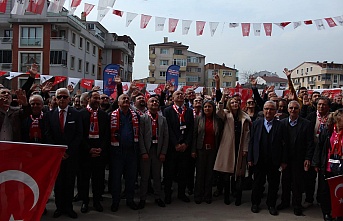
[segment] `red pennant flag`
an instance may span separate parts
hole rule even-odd
[[[136,83],[136,86],[141,92],[145,86],[145,83]]]
[[[95,5],[90,4],[86,3],[84,5],[84,15],[85,17],[91,12]]]
[[[242,28],[242,32],[243,36],[249,36],[250,30],[250,23],[241,23]]]
[[[204,21],[196,21],[196,34],[197,36],[201,36],[203,33],[204,27],[206,22]]]
[[[128,84],[124,84],[123,87],[123,91],[126,92],[128,90],[129,86]]]
[[[35,14],[41,14],[44,8],[44,7],[46,0],[33,0],[29,1],[29,2],[28,6],[26,10],[27,12],[31,12]]]
[[[124,12],[119,10],[113,10],[113,14],[118,16],[122,17]]]
[[[175,32],[179,19],[177,19],[169,18],[169,33],[171,33]]]
[[[280,23],[273,23],[283,29],[292,22],[282,22]]]
[[[145,29],[147,26],[152,16],[148,15],[143,15],[142,13],[141,17],[141,21],[140,26],[141,29]]]
[[[0,11],[1,13],[5,13],[6,11],[7,0],[1,0],[3,1],[0,0]]]
[[[304,21],[305,26],[306,25],[310,25],[313,24],[312,20],[308,20]]]
[[[272,30],[272,23],[263,23],[265,31],[266,36],[271,36]]]
[[[92,79],[82,79],[80,85],[82,87],[86,89],[91,90],[93,86],[94,80]]]
[[[337,26],[337,25],[333,19],[331,18],[325,18],[326,22],[328,23],[329,27],[333,27]]]
[[[329,186],[331,198],[331,202],[332,216],[334,218],[343,216],[343,175],[339,175],[341,176],[338,176],[330,178],[327,179]]]
[[[64,76],[56,76],[55,75],[54,80],[53,86],[54,86],[66,80],[68,78]]]
[[[72,0],[71,7],[78,7],[80,5],[81,1],[82,0]]]
[[[57,177],[62,158],[66,150],[66,146],[45,145],[39,144],[4,142],[0,142],[0,220],[24,220],[39,221],[41,217]]]
[[[145,99],[146,101],[150,98],[151,94],[150,93],[146,91],[145,94]]]

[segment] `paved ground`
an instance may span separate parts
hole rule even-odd
[[[213,198],[213,203],[209,205],[205,203],[198,205],[194,203],[193,196],[189,197],[193,200],[189,203],[185,203],[178,200],[174,193],[172,203],[163,209],[154,204],[154,201],[152,197],[148,198],[145,209],[136,211],[129,209],[125,204],[125,200],[122,200],[118,212],[114,213],[110,211],[111,200],[110,195],[105,195],[102,205],[104,206],[104,212],[100,213],[92,210],[92,204],[90,204],[90,211],[86,214],[82,214],[80,211],[81,202],[74,203],[74,210],[78,213],[79,217],[78,220],[90,221],[99,220],[103,221],[124,220],[147,220],[151,221],[170,220],[185,220],[189,221],[194,220],[199,221],[212,220],[219,221],[224,220],[263,220],[267,221],[271,220],[286,221],[292,220],[311,221],[323,220],[322,217],[320,207],[316,204],[312,207],[304,211],[305,216],[301,217],[294,216],[292,208],[282,210],[278,216],[271,216],[269,213],[265,204],[265,197],[262,201],[260,213],[255,214],[250,211],[251,204],[250,201],[250,197],[251,191],[243,191],[242,205],[238,207],[234,205],[234,202],[229,205],[225,205],[223,202],[223,195],[217,198]],[[48,214],[42,217],[41,221],[73,220],[65,215],[57,219],[51,218],[55,209],[53,198],[51,198],[47,204]],[[135,202],[139,201],[138,197]]]

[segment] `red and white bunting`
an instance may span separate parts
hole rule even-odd
[[[205,21],[196,21],[196,34],[197,36],[201,36],[203,33],[204,27],[206,23]]]
[[[169,33],[171,33],[175,32],[179,19],[177,19],[169,18]]]
[[[140,27],[141,29],[145,29],[147,26],[152,16],[148,15],[141,14],[141,20]]]
[[[62,10],[63,6],[65,2],[65,0],[51,0],[49,6],[47,10],[47,12],[58,13],[60,13]]]
[[[29,3],[28,8],[27,6],[26,12],[30,12],[36,14],[42,14],[45,4],[46,0],[31,0]]]
[[[183,35],[187,35],[189,31],[192,21],[190,20],[182,20],[182,33]]]
[[[129,12],[127,12],[126,15],[126,27],[128,27],[131,23],[133,20],[138,14]]]
[[[74,13],[76,9],[81,3],[82,0],[72,0],[70,8],[70,10],[69,14],[74,14]]]
[[[0,13],[5,13],[6,11],[7,0],[1,0],[0,3]]]
[[[108,12],[109,12],[110,8],[98,8],[98,10],[97,21],[99,22],[105,17]]]
[[[256,36],[260,36],[261,30],[261,23],[253,23],[253,28],[255,37]]]
[[[147,84],[146,89],[147,92],[151,95],[157,94],[156,93],[156,91],[155,91],[159,85],[160,84]]]
[[[244,37],[247,36],[249,36],[250,30],[250,23],[241,23],[242,29],[242,33]]]
[[[339,25],[343,26],[343,20],[342,16],[337,16],[333,18],[338,22]]]
[[[10,72],[8,77],[5,78],[9,80],[10,80],[21,75],[25,74],[26,73],[18,72]]]
[[[279,23],[273,23],[279,27],[284,30],[285,27],[291,23],[292,22],[283,22]]]
[[[308,20],[304,21],[305,26],[306,25],[310,25],[313,24],[312,20]]]
[[[40,75],[40,84],[42,84],[54,77],[55,76],[49,75]]]
[[[219,22],[209,22],[211,36],[212,38],[215,33],[219,24]]]
[[[53,85],[54,86],[60,83],[61,83],[67,79],[67,77],[65,76],[54,76],[54,80]]]
[[[299,28],[297,27],[301,26],[301,21],[297,21],[299,22],[293,22],[294,29]]]
[[[113,14],[118,16],[121,17],[123,16],[124,12],[119,10],[113,10]]]
[[[94,81],[93,79],[81,79],[80,87],[81,86],[83,88],[90,90],[92,89]]]
[[[271,36],[272,32],[272,23],[263,23],[264,28],[266,36]]]
[[[165,22],[166,18],[162,17],[155,17],[155,31],[163,31],[164,29]]]
[[[84,15],[85,17],[91,12],[95,5],[86,3],[84,5]]]
[[[101,9],[106,8],[108,7],[113,8],[114,4],[116,0],[99,0],[98,5],[98,9],[101,8]]]
[[[318,19],[314,20],[314,21],[318,30],[324,30],[325,28],[324,24],[323,23],[322,19]]]
[[[333,19],[331,18],[325,18],[326,21],[329,27],[333,27],[337,26],[337,25]]]
[[[239,23],[229,23],[229,28],[235,28],[239,26]]]
[[[24,15],[29,3],[29,0],[24,0],[20,1],[16,1],[15,0],[14,5],[12,9],[11,14],[22,15]]]

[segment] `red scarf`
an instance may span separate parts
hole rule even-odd
[[[97,118],[98,113],[98,109],[94,110],[88,105],[86,107],[88,111],[91,115],[90,116],[90,123],[89,134],[89,138],[99,138],[99,131],[98,116]]]
[[[176,105],[174,103],[173,107],[177,114],[178,114],[179,120],[180,125],[185,122],[185,116],[186,108],[187,107],[183,106],[182,111],[182,113],[180,114]]]
[[[42,136],[41,131],[41,129],[39,125],[39,119],[40,121],[43,117],[43,112],[41,112],[40,116],[37,118],[35,118],[31,115],[30,114],[31,120],[32,120],[30,129],[29,134],[30,141],[31,140],[41,140]]]
[[[337,131],[337,127],[335,123],[334,127],[334,131],[333,136],[334,134],[334,140],[332,144],[331,145],[332,147],[331,154],[333,154],[337,155],[342,156],[342,141],[343,135],[343,131],[342,129],[339,133],[335,132]]]
[[[317,109],[317,117],[319,122],[320,122],[319,126],[317,130],[317,134],[320,134],[321,131],[324,127],[328,119],[328,114],[327,114],[323,117],[322,118],[318,111]]]
[[[195,110],[194,108],[193,110],[193,115],[195,119],[196,117],[201,115],[201,111],[199,111],[198,115]]]
[[[158,116],[157,112],[155,118],[153,118],[150,112],[151,111],[147,111],[146,115],[147,114],[150,117],[152,125],[152,137],[155,137],[156,142],[158,139]]]
[[[118,133],[119,133],[120,127],[120,110],[118,107],[118,109],[112,112],[111,115],[111,145],[114,146],[119,146],[119,143],[118,136],[115,135]],[[129,110],[130,110],[132,118],[132,123],[134,134],[134,142],[138,142],[139,136],[139,125],[138,114],[136,113],[130,108]]]

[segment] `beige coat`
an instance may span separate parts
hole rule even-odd
[[[224,128],[214,167],[214,170],[222,172],[231,173],[235,172],[236,176],[244,176],[246,169],[246,157],[243,157],[243,152],[248,152],[248,148],[250,136],[250,126],[251,122],[250,117],[246,113],[242,112],[242,116],[241,121],[242,125],[240,141],[239,149],[237,159],[236,171],[234,171],[236,158],[235,153],[235,143],[234,120],[233,115],[228,110],[220,108],[218,112],[218,116],[223,119],[224,123]]]

